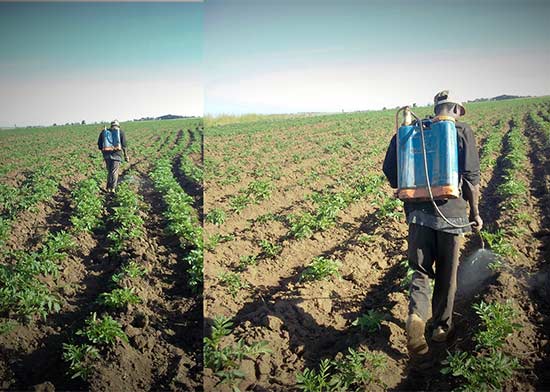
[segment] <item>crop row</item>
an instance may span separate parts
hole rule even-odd
[[[538,128],[540,132],[542,132],[545,137],[547,143],[547,147],[550,147],[550,122],[546,120],[540,115],[537,112],[533,111],[529,113],[529,118]]]
[[[20,212],[34,209],[38,203],[49,199],[57,192],[59,175],[50,164],[45,164],[36,170],[30,173],[20,186],[12,186],[5,184],[0,184],[0,205],[2,206],[0,212],[0,244],[1,246],[9,234],[13,220],[17,217]]]
[[[154,183],[155,188],[160,192],[163,198],[166,208],[164,215],[168,222],[168,231],[172,234],[179,238],[181,248],[189,253],[185,259],[189,266],[189,286],[196,292],[202,291],[203,273],[203,232],[196,212],[193,207],[194,199],[185,192],[174,177],[171,170],[171,162],[167,159],[161,159],[153,170],[150,175]]]
[[[460,380],[460,391],[476,392],[480,391],[503,390],[507,381],[511,380],[520,367],[518,359],[507,354],[503,351],[507,338],[523,326],[516,322],[517,312],[511,302],[503,303],[487,303],[482,300],[479,304],[474,304],[473,308],[480,319],[482,328],[476,331],[473,338],[476,343],[474,352],[457,351],[449,354],[444,363],[445,367],[441,370],[443,374],[449,374]]]
[[[95,361],[119,340],[128,342],[128,339],[121,326],[111,315],[104,313],[101,317],[97,317],[97,312],[92,312],[86,320],[84,327],[76,331],[70,342],[63,344],[63,358],[68,364],[72,378],[81,378],[85,380],[89,377]],[[109,221],[113,229],[107,236],[110,241],[109,250],[110,256],[120,259],[125,259],[121,252],[127,249],[131,240],[140,237],[144,234],[143,220],[140,216],[141,205],[141,199],[131,188],[128,183],[123,182],[118,186],[113,203],[112,212]],[[110,291],[104,292],[97,298],[96,303],[108,309],[121,309],[128,305],[141,302],[140,298],[135,294],[135,286],[131,286],[134,279],[144,275],[147,270],[134,261],[130,260],[124,263],[117,274],[112,275]],[[77,222],[96,222],[95,214],[90,214],[88,219],[82,219]],[[92,182],[87,181],[82,183],[82,190]],[[82,205],[94,205],[93,201],[89,203],[85,201]],[[89,226],[83,230],[92,230]]]
[[[55,279],[59,274],[59,262],[66,258],[66,251],[75,247],[75,241],[69,233],[63,231],[56,234],[48,234],[44,243],[39,251],[33,252],[16,251],[11,253],[8,258],[12,262],[0,265],[0,312],[6,312],[13,317],[20,317],[27,321],[32,321],[35,315],[45,319],[48,313],[60,311],[60,300],[47,283],[44,283],[44,278],[49,276]]]

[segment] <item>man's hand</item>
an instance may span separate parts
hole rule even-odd
[[[130,163],[129,157],[126,155],[125,157],[125,161],[128,163]]]
[[[474,222],[475,223],[471,226],[477,231],[479,231],[481,230],[483,226],[483,222],[482,218],[478,215],[474,215],[476,216],[470,216],[470,222]]]

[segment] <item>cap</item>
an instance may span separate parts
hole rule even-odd
[[[113,120],[110,125],[112,127],[120,127],[118,120]]]
[[[457,104],[461,109],[461,115],[465,115],[466,111],[461,101],[455,97],[451,94],[450,90],[444,90],[437,93],[434,98],[434,108],[441,104],[446,103],[450,103]]]

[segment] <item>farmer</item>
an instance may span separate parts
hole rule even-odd
[[[115,192],[118,180],[118,173],[122,159],[122,152],[126,161],[130,162],[127,153],[127,147],[125,134],[120,128],[119,121],[115,120],[111,122],[109,129],[105,128],[100,134],[98,140],[98,148],[102,151],[108,173],[106,190],[111,193]]]
[[[470,231],[470,227],[456,228],[444,221],[434,209],[431,201],[404,202],[405,214],[409,225],[408,242],[408,258],[410,267],[414,270],[410,287],[409,312],[406,325],[408,351],[413,355],[428,353],[428,346],[425,336],[425,325],[431,314],[432,324],[431,339],[436,342],[445,342],[452,328],[452,317],[455,295],[457,288],[457,270],[459,259],[459,252],[464,233]],[[483,222],[478,213],[480,172],[479,156],[473,132],[468,124],[456,121],[458,148],[458,163],[460,196],[455,199],[440,200],[436,202],[443,215],[455,225],[465,225],[469,222],[476,222],[472,225],[477,231],[482,228]],[[455,120],[465,114],[465,109],[461,102],[453,98],[448,91],[441,91],[434,98],[434,115],[451,117]],[[393,188],[397,188],[396,136],[393,135],[383,165],[383,171]],[[433,294],[430,302],[430,279],[435,279]],[[469,203],[469,218],[466,212]]]

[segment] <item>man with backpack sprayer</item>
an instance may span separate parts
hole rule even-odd
[[[127,163],[129,161],[127,153],[127,147],[125,134],[120,128],[119,121],[115,120],[111,122],[109,129],[105,128],[100,134],[98,140],[98,148],[102,151],[108,173],[106,190],[110,193],[114,193],[116,189],[118,181],[118,176],[120,165],[122,161],[122,152]]]
[[[456,120],[466,112],[460,100],[453,99],[448,91],[441,91],[434,98],[435,118],[422,120],[407,107],[400,108],[396,114],[396,133],[391,140],[383,165],[383,171],[393,188],[397,188],[397,195],[403,202],[409,228],[408,241],[408,253],[409,265],[414,271],[410,286],[409,313],[406,324],[408,350],[413,355],[422,355],[428,353],[428,345],[425,336],[426,323],[431,316],[433,329],[430,338],[436,342],[445,342],[452,328],[452,316],[457,283],[457,272],[460,249],[465,232],[470,231],[470,225],[479,231],[484,223],[478,214],[480,170],[479,157],[473,132],[468,124]],[[400,111],[404,111],[404,121],[398,129],[398,116]],[[430,302],[430,279],[435,279],[433,294]],[[416,122],[412,123],[412,117],[416,117]],[[467,203],[470,209],[467,217]]]

